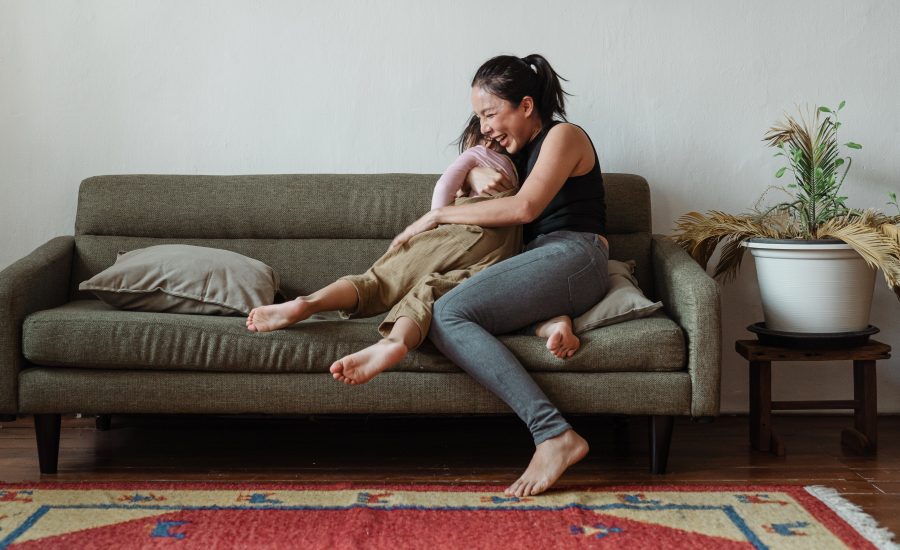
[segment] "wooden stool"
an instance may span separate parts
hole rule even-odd
[[[849,348],[788,348],[764,345],[756,340],[738,340],[735,344],[736,351],[749,361],[750,377],[750,438],[753,449],[761,451],[770,451],[779,456],[785,456],[784,444],[772,433],[771,410],[840,409],[854,409],[854,428],[842,430],[842,444],[861,454],[875,454],[877,450],[877,433],[876,360],[890,358],[891,346],[872,340],[863,345]],[[771,401],[771,361],[825,361],[830,360],[853,360],[854,400],[788,401]]]

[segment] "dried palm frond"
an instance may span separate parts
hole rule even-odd
[[[840,240],[854,248],[872,269],[881,268],[885,275],[896,281],[900,282],[900,250],[897,246],[897,242],[883,233],[878,226],[867,225],[858,221],[850,221],[844,217],[827,221],[818,231],[821,238],[831,238]]]
[[[880,222],[879,229],[880,231],[889,238],[893,239],[896,246],[900,246],[900,227],[898,227],[898,222],[890,220],[889,221]]]
[[[725,242],[722,254],[716,268],[715,277],[723,277],[726,281],[731,280],[736,276],[742,260],[745,249],[741,244],[752,237],[783,238],[777,228],[767,224],[749,215],[737,216],[718,211],[710,211],[706,215],[696,212],[690,212],[680,217],[676,223],[677,234],[675,240],[701,265],[706,266],[720,243]]]

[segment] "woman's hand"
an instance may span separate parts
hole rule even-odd
[[[420,233],[433,229],[438,226],[437,219],[436,210],[431,210],[410,225],[393,240],[389,248],[392,249],[396,247],[401,246]]]
[[[487,167],[475,167],[470,170],[465,181],[481,196],[494,196],[514,188],[513,183],[502,173]]]

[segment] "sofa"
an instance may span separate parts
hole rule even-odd
[[[118,253],[159,244],[181,243],[230,250],[265,262],[280,274],[282,292],[289,297],[310,293],[342,275],[362,272],[383,253],[392,238],[428,209],[436,175],[411,174],[223,176],[185,175],[115,175],[86,178],[80,185],[74,235],[55,237],[0,273],[0,420],[33,414],[41,473],[56,473],[62,414],[357,414],[509,414],[507,406],[426,343],[395,368],[358,387],[335,382],[327,369],[334,360],[376,342],[379,318],[342,320],[335,315],[320,315],[287,329],[268,333],[249,333],[242,317],[116,311],[77,286],[114,263]],[[650,189],[643,177],[627,174],[604,175],[611,259],[636,261],[635,275],[647,297],[664,302],[664,308],[647,317],[584,332],[580,351],[565,361],[551,356],[537,336],[509,335],[501,337],[563,413],[649,416],[652,472],[664,474],[675,416],[707,419],[718,414],[721,348],[719,290],[708,274],[669,238],[651,233]]]

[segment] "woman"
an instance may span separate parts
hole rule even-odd
[[[518,497],[538,494],[549,488],[569,466],[585,457],[589,445],[570,426],[515,357],[494,335],[525,330],[539,321],[565,315],[573,318],[583,313],[602,298],[608,286],[608,244],[605,238],[605,200],[598,158],[590,139],[580,127],[565,122],[564,93],[558,76],[544,57],[535,54],[522,58],[502,55],[488,60],[478,70],[472,82],[471,101],[483,135],[495,141],[516,159],[522,184],[516,196],[432,210],[404,230],[391,244],[395,247],[440,224],[471,224],[489,228],[524,224],[524,252],[481,271],[436,301],[429,337],[441,352],[507,403],[527,425],[535,441],[536,451],[526,471],[505,492]],[[500,175],[473,168],[469,178],[470,185],[492,195],[505,191],[508,185]]]

